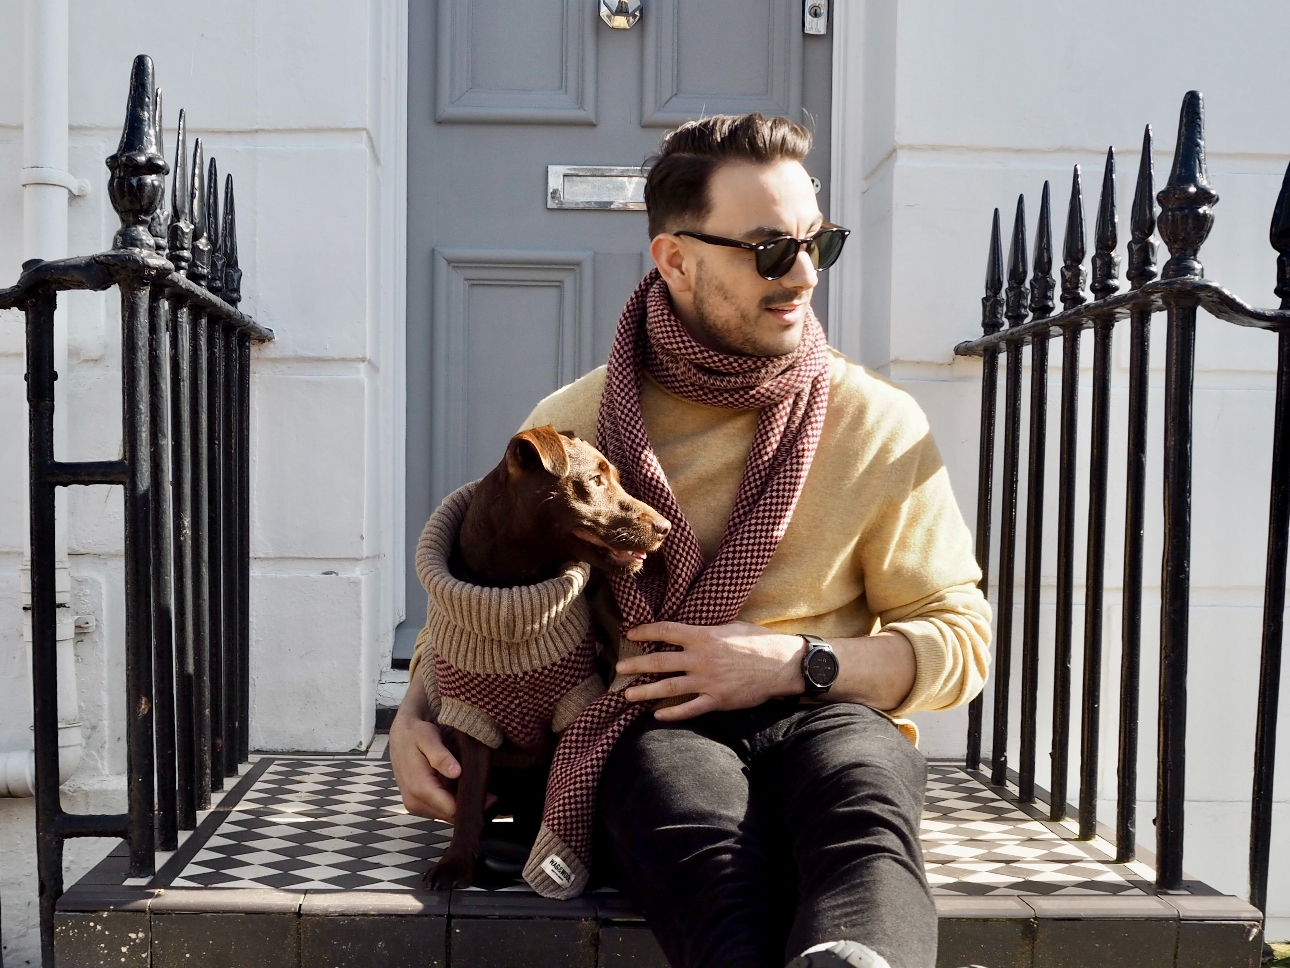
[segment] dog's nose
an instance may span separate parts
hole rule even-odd
[[[671,530],[671,523],[662,517],[656,519],[653,525],[654,530],[657,536],[661,538],[665,537]]]

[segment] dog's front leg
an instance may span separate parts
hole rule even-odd
[[[456,818],[451,842],[439,861],[424,876],[423,881],[427,887],[437,890],[468,887],[472,884],[475,861],[480,852],[484,818],[484,807],[491,764],[492,748],[460,731],[457,736],[459,748],[458,753],[462,771],[458,781]]]

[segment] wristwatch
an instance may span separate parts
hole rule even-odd
[[[801,660],[801,672],[806,684],[805,697],[817,697],[827,693],[837,679],[839,672],[839,663],[832,647],[820,637],[803,633],[800,637],[805,641],[807,649]]]

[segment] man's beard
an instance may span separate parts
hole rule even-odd
[[[693,324],[700,332],[693,334],[702,343],[729,354],[762,357],[780,356],[793,352],[801,339],[801,328],[789,343],[782,339],[771,341],[759,338],[760,315],[763,309],[783,302],[784,297],[772,295],[764,297],[755,309],[741,309],[738,297],[725,283],[706,271],[705,263],[700,259],[696,267],[693,301],[695,319]]]

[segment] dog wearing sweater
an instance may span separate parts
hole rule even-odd
[[[417,550],[417,567],[430,599],[426,630],[432,655],[420,666],[432,708],[441,726],[454,727],[461,767],[452,840],[439,861],[425,874],[425,886],[435,889],[470,886],[481,843],[485,802],[493,753],[507,741],[527,753],[549,754],[552,737],[605,689],[595,668],[595,641],[583,592],[594,568],[613,575],[639,572],[648,554],[658,549],[672,526],[664,517],[623,490],[616,469],[589,443],[545,425],[513,436],[500,463],[486,477],[451,494],[428,522]]]

